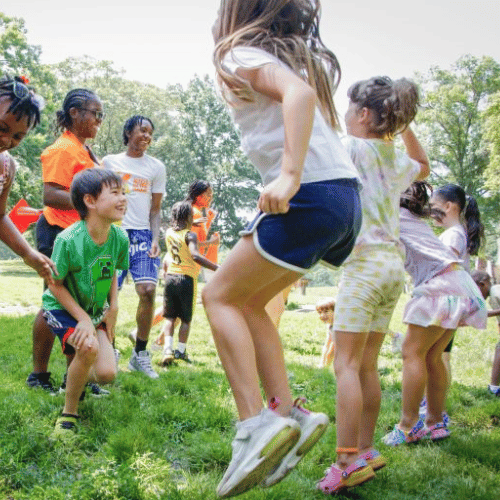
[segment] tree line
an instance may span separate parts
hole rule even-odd
[[[235,242],[244,224],[244,215],[255,211],[260,183],[259,176],[240,150],[238,135],[223,104],[217,95],[213,81],[207,76],[194,76],[187,86],[169,85],[165,88],[126,79],[123,72],[108,61],[98,61],[88,57],[70,58],[53,65],[40,64],[41,47],[29,44],[24,19],[5,16],[0,11],[0,63],[2,73],[25,74],[46,102],[41,124],[13,153],[20,166],[10,197],[12,205],[23,196],[34,207],[42,207],[42,190],[40,152],[53,142],[58,134],[55,125],[55,114],[68,90],[79,86],[94,90],[102,101],[106,116],[92,147],[98,157],[123,151],[121,128],[130,115],[141,114],[150,117],[155,125],[155,139],[148,152],[165,163],[167,170],[167,190],[162,209],[165,220],[172,204],[185,197],[188,185],[195,179],[206,179],[212,183],[214,190],[214,205],[220,213],[216,222],[224,246],[231,247]],[[414,75],[421,88],[422,107],[417,117],[416,127],[419,138],[425,146],[432,165],[431,183],[436,186],[448,182],[457,183],[478,200],[486,228],[487,242],[482,251],[485,257],[496,258],[496,240],[500,233],[499,217],[500,157],[500,64],[492,58],[464,55],[447,70],[432,66],[427,73]]]

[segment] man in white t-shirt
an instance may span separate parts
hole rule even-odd
[[[123,133],[123,139],[128,151],[119,154],[106,156],[103,160],[104,167],[112,170],[121,175],[127,196],[128,206],[122,225],[128,234],[130,242],[129,252],[130,262],[130,273],[134,281],[136,290],[139,296],[139,303],[136,316],[137,326],[136,344],[128,366],[130,370],[140,371],[151,378],[158,378],[158,374],[152,369],[150,353],[146,349],[153,317],[158,270],[160,263],[159,233],[161,214],[161,202],[165,192],[166,176],[166,168],[162,162],[146,154],[148,148],[151,142],[154,126],[150,119],[136,114],[125,122]],[[120,288],[127,273],[123,272],[119,277]]]
[[[495,316],[497,317],[499,332],[500,335],[500,285],[491,285],[491,278],[487,272],[475,270],[470,274],[479,288],[484,298],[489,298],[490,305],[493,309],[488,311],[488,317]],[[488,390],[495,395],[500,397],[500,341],[496,345],[491,375],[491,381],[488,387]]]

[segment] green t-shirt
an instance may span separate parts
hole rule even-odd
[[[115,270],[124,270],[129,268],[129,240],[124,230],[112,224],[107,242],[98,246],[89,235],[85,221],[79,221],[61,232],[56,238],[52,255],[52,259],[57,267],[58,276],[53,276],[58,280],[63,280],[64,285],[75,300],[89,315],[96,326],[102,319]],[[65,310],[48,288],[42,295],[42,306],[44,310]]]

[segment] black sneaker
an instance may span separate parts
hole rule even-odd
[[[89,390],[90,394],[95,397],[99,397],[108,396],[111,392],[101,387],[96,383],[89,382],[86,386]]]
[[[192,362],[189,358],[186,351],[183,353],[176,349],[174,352],[174,359],[177,360],[182,360],[188,363],[192,363]]]
[[[59,390],[58,389],[59,394],[61,394],[65,393],[66,388],[67,376],[67,372],[66,372],[63,377],[62,383],[61,384]],[[79,399],[79,401],[83,401],[85,397],[85,389],[84,389]]]
[[[43,373],[31,373],[26,380],[26,385],[31,388],[39,388],[44,390],[54,395],[58,393],[57,389],[53,386],[54,382],[51,376],[51,372],[47,372]]]

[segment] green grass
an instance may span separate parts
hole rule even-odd
[[[80,406],[81,418],[78,444],[68,446],[50,440],[50,433],[63,405],[63,397],[27,389],[24,382],[31,369],[31,328],[34,316],[2,316],[0,333],[1,378],[0,395],[0,499],[53,500],[146,500],[167,499],[206,500],[215,499],[215,489],[230,458],[236,413],[230,391],[217,356],[203,309],[199,304],[195,313],[188,350],[195,363],[163,370],[157,382],[125,370],[133,347],[125,336],[133,328],[137,299],[131,284],[121,292],[117,344],[122,353],[120,372],[108,398],[97,400],[88,396]],[[454,377],[448,407],[453,423],[451,438],[439,444],[426,443],[392,449],[380,446],[389,463],[373,481],[338,498],[363,499],[448,499],[459,500],[500,498],[500,399],[486,393],[493,350],[498,338],[496,322],[490,319],[486,333],[467,328],[458,332],[452,358]],[[307,396],[309,408],[325,412],[335,421],[335,378],[329,370],[316,368],[324,337],[324,326],[313,311],[287,310],[282,318],[281,329],[293,394]],[[245,499],[305,500],[324,498],[313,487],[334,457],[335,427],[333,423],[319,443],[287,479],[267,491],[257,487],[239,498]],[[383,399],[376,437],[377,443],[399,418],[402,361],[399,355],[392,354],[388,340],[383,347],[380,363]],[[0,263],[0,304],[40,305],[41,281],[19,262]],[[297,305],[312,304],[336,293],[334,289],[309,287],[305,296],[293,291],[289,300]],[[65,360],[56,344],[49,366],[59,383],[65,370]],[[392,330],[404,331],[401,316],[406,297],[402,297],[391,325]]]

